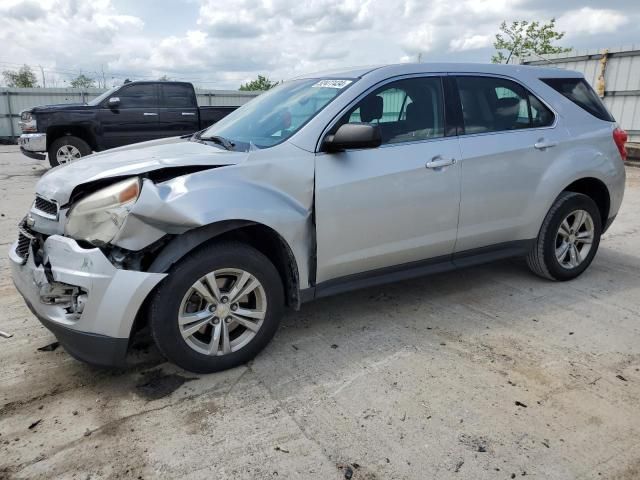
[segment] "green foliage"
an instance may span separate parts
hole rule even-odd
[[[254,80],[241,85],[239,89],[241,91],[265,91],[270,89],[277,85],[280,82],[270,80],[267,76],[258,75],[257,79]]]
[[[501,33],[496,34],[495,41],[493,45],[497,52],[492,58],[492,63],[508,63],[512,57],[517,57],[522,58],[533,55],[539,56],[566,52],[572,49],[553,45],[553,43],[564,38],[565,32],[557,32],[555,29],[555,19],[551,19],[550,23],[542,23],[535,21],[531,22],[525,21],[514,21],[508,27],[505,21],[500,26]]]
[[[24,65],[17,71],[6,70],[1,72],[8,87],[29,88],[38,87],[35,74],[28,65]]]
[[[95,86],[94,80],[88,77],[83,74],[79,74],[78,76],[70,81],[70,86],[73,88],[91,88]]]

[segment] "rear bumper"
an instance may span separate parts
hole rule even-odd
[[[46,133],[33,133],[31,134],[23,134],[19,137],[18,142],[21,152],[25,155],[31,158],[42,160],[46,158]]]
[[[32,246],[25,261],[16,251],[17,241],[11,248],[9,254],[14,284],[35,316],[54,334],[69,353],[75,357],[92,364],[110,366],[124,365],[127,346],[134,320],[148,294],[166,275],[117,269],[98,248],[83,249],[73,239],[53,234],[44,243],[42,257],[47,266],[35,264]]]

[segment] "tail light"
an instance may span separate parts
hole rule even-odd
[[[627,158],[627,152],[625,146],[628,139],[628,135],[626,131],[620,128],[615,128],[613,132],[613,139],[619,151],[621,157],[624,162]]]

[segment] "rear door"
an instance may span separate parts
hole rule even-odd
[[[124,86],[111,96],[121,99],[117,108],[109,108],[108,103],[109,99],[106,99],[98,113],[98,118],[102,132],[102,145],[106,148],[111,148],[151,140],[158,138],[158,95],[156,83],[136,83]]]
[[[159,84],[160,93],[159,124],[159,136],[166,137],[178,136],[193,133],[199,130],[199,119],[197,103],[194,90],[190,84],[173,83]]]
[[[563,133],[556,126],[555,116],[551,109],[519,83],[502,77],[470,75],[458,75],[456,80],[462,107],[464,130],[459,137],[462,156],[461,181],[462,192],[458,237],[455,250],[461,252],[492,245],[535,237],[537,230],[532,234],[532,222],[538,222],[532,212],[539,210],[534,208],[540,186],[562,147]]]
[[[447,259],[452,254],[456,237],[460,196],[459,157],[458,137],[445,135],[443,90],[441,76],[420,76],[390,82],[374,90],[349,108],[329,133],[333,133],[343,123],[368,123],[380,126],[384,143],[378,148],[349,150],[338,153],[320,153],[316,160],[316,195],[317,281],[321,282],[364,272],[376,276],[377,270],[432,258]]]

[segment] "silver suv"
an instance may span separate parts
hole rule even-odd
[[[561,281],[575,278],[589,266],[597,251],[601,235],[616,217],[624,194],[625,136],[580,73],[531,67],[467,64],[407,64],[354,69],[313,75],[288,81],[255,99],[206,130],[191,136],[149,142],[96,154],[50,171],[37,184],[35,201],[10,252],[14,282],[35,315],[75,357],[94,364],[123,365],[131,333],[147,323],[161,353],[187,371],[210,372],[232,367],[252,359],[272,339],[285,306],[295,309],[313,299],[350,290],[515,256],[525,256],[531,269],[541,277]]]

